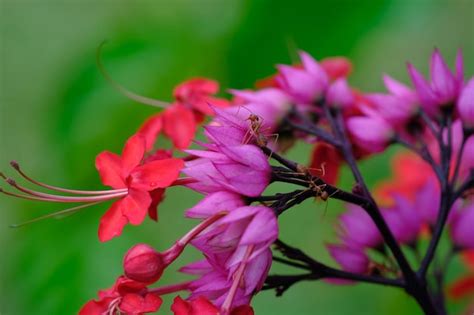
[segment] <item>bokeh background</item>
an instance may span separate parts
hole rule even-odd
[[[95,50],[104,39],[109,41],[104,50],[103,60],[113,77],[134,92],[169,101],[173,86],[185,79],[198,75],[218,79],[224,88],[249,88],[258,79],[273,73],[275,63],[291,63],[296,48],[304,49],[318,58],[336,55],[348,56],[354,61],[355,71],[350,80],[353,85],[367,91],[382,90],[381,74],[385,72],[407,82],[405,63],[409,59],[426,73],[429,55],[434,47],[439,47],[452,65],[457,48],[463,48],[468,75],[474,73],[474,2],[470,0],[415,0],[333,1],[269,0],[248,1],[226,0],[205,1],[37,0],[0,0],[0,170],[7,170],[9,160],[16,159],[33,176],[53,184],[78,188],[99,188],[100,184],[93,162],[96,154],[104,149],[119,152],[124,141],[154,109],[131,101],[118,94],[101,76],[95,64]],[[160,212],[160,222],[156,224],[148,220],[141,227],[127,227],[122,237],[101,245],[97,238],[98,220],[105,210],[104,204],[59,220],[54,219],[13,230],[7,226],[62,208],[53,205],[0,198],[0,314],[73,314],[100,289],[110,286],[121,271],[121,260],[125,251],[136,242],[144,242],[163,250],[195,222],[182,219],[183,211],[199,199],[199,195],[179,189],[170,190]],[[297,284],[280,299],[270,291],[259,294],[253,303],[258,314],[419,314],[416,305],[400,291],[367,285],[334,286],[319,282]],[[323,243],[335,238],[332,227],[342,205],[332,201],[328,205],[308,202],[281,217],[281,238],[306,250],[323,261],[330,262]],[[389,175],[386,169],[393,151],[364,163],[363,168],[371,185]],[[289,154],[300,161],[308,161],[308,147],[298,146]],[[190,250],[169,271],[197,257],[197,253]],[[169,283],[183,278],[168,272],[160,283]],[[350,186],[350,175],[344,174],[343,183]],[[168,314],[168,300],[163,308],[163,314]],[[276,267],[275,271],[290,272],[282,267]],[[461,308],[453,306],[453,313]]]

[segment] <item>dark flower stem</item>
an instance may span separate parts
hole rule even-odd
[[[391,279],[379,276],[366,275],[353,273],[333,268],[315,260],[299,249],[289,245],[278,239],[275,243],[277,249],[281,251],[283,255],[293,260],[301,261],[304,264],[298,263],[297,266],[302,269],[305,269],[312,272],[302,275],[292,276],[282,275],[272,275],[268,277],[264,289],[281,288],[286,288],[299,281],[308,280],[316,280],[324,278],[328,278],[339,279],[362,282],[397,287],[403,288],[406,285],[402,279]],[[275,261],[281,262],[294,267],[294,262],[276,257],[273,257]]]
[[[362,196],[369,201],[362,206],[373,220],[381,233],[387,245],[393,254],[404,276],[406,285],[404,288],[410,295],[414,297],[420,306],[426,314],[433,315],[440,314],[436,308],[428,291],[426,281],[424,277],[420,277],[413,270],[381,213],[381,212],[371,194],[357,165],[355,157],[352,150],[352,146],[347,136],[341,111],[338,109],[330,109],[326,104],[321,103],[323,110],[336,138],[341,143],[337,147],[345,158],[347,164],[351,170],[356,181],[360,188]]]

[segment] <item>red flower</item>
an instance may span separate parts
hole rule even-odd
[[[310,172],[315,176],[318,176],[325,180],[326,183],[331,184],[335,184],[339,177],[339,172],[340,168],[343,163],[343,159],[337,149],[333,146],[323,142],[318,142],[315,146],[312,153],[310,168]]]
[[[190,301],[184,301],[181,297],[177,296],[174,300],[171,309],[174,315],[226,315],[220,313],[219,309],[208,300],[203,297],[199,297],[194,300]],[[246,305],[242,305],[233,309],[229,315],[254,315],[254,311],[250,306]]]
[[[146,148],[151,149],[158,135],[162,132],[173,142],[173,146],[179,149],[184,149],[188,147],[193,139],[195,134],[197,125],[202,122],[206,115],[213,115],[213,111],[208,104],[219,107],[225,107],[230,104],[227,100],[211,96],[218,92],[219,86],[215,81],[202,78],[195,78],[182,83],[175,88],[173,94],[176,100],[173,104],[162,112],[151,117],[142,125],[138,132],[144,136],[146,140]]]
[[[410,199],[414,199],[415,195],[426,183],[434,174],[430,166],[418,156],[412,153],[405,152],[395,155],[392,162],[393,178],[378,184],[375,190],[375,195],[377,200],[382,203],[388,205],[392,203],[394,193],[400,194]]]
[[[158,311],[162,303],[162,299],[155,293],[149,292],[145,284],[128,279],[124,276],[120,276],[112,288],[105,290],[99,292],[99,300],[91,300],[85,304],[79,312],[79,315],[91,315],[114,314],[118,311],[122,313],[133,315],[137,315],[155,312]]]
[[[99,154],[96,159],[96,167],[100,173],[101,179],[104,184],[112,187],[116,190],[126,190],[127,194],[120,199],[114,202],[110,208],[101,219],[99,229],[99,239],[102,241],[107,241],[121,234],[124,226],[128,223],[135,225],[141,224],[150,208],[152,218],[156,218],[153,207],[156,209],[156,204],[161,200],[163,192],[163,188],[170,186],[178,177],[180,171],[184,164],[182,160],[178,159],[168,158],[147,160],[143,163],[145,152],[145,139],[139,135],[133,135],[126,143],[121,156],[105,151]]]

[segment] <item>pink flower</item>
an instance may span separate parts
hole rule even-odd
[[[429,115],[436,115],[441,107],[454,105],[460,93],[463,83],[463,64],[461,52],[458,53],[456,64],[456,72],[453,74],[446,64],[438,49],[436,49],[432,55],[430,71],[431,75],[431,83],[427,82],[417,69],[410,64],[408,64],[408,70],[423,107]]]
[[[366,95],[367,99],[371,101],[378,113],[389,123],[394,127],[401,127],[411,119],[417,112],[419,108],[419,102],[416,93],[403,84],[385,74],[383,78],[386,87],[390,94],[375,93]]]
[[[275,215],[271,209],[263,206],[246,206],[232,209],[230,213],[218,221],[205,232],[193,240],[192,244],[211,258],[211,253],[219,253],[228,252],[232,254],[226,262],[226,267],[230,268],[241,260],[246,247],[252,245],[253,247],[251,259],[270,246],[276,238],[278,234],[278,227]]]
[[[217,116],[213,125],[206,127],[206,135],[211,143],[201,144],[209,150],[191,150],[185,151],[197,158],[187,162],[183,173],[196,180],[186,186],[202,193],[211,193],[221,191],[228,191],[247,196],[258,196],[264,191],[270,182],[271,174],[271,168],[266,155],[257,146],[245,143],[245,139],[252,136],[246,122],[231,113],[216,109]]]
[[[341,78],[334,81],[329,88],[326,95],[326,100],[329,105],[337,107],[346,108],[354,104],[354,98],[353,93],[347,82],[346,78]]]
[[[231,211],[237,208],[245,205],[244,201],[241,195],[232,192],[224,191],[220,191],[213,193],[209,194],[203,199],[194,206],[186,211],[186,216],[191,218],[195,218],[204,219],[211,216],[220,211]]]
[[[281,89],[291,95],[296,103],[310,104],[323,97],[329,82],[328,76],[324,69],[310,55],[305,52],[300,52],[300,56],[302,63],[302,68],[283,65],[278,65],[279,74],[276,79],[276,81]]]
[[[464,126],[464,128],[469,129],[474,129],[474,78],[471,78],[462,91],[457,103],[457,109]]]
[[[248,206],[233,209],[224,217],[217,221],[192,241],[192,245],[205,254],[206,260],[197,262],[180,269],[187,274],[200,275],[198,279],[194,280],[189,287],[191,291],[191,299],[201,296],[208,298],[216,305],[224,310],[228,310],[240,305],[247,305],[255,292],[260,290],[271,266],[272,256],[269,247],[275,240],[278,234],[278,227],[276,217],[271,209],[261,206]]]
[[[330,244],[326,246],[330,254],[339,265],[346,271],[363,274],[368,272],[369,266],[370,261],[368,257],[365,253],[363,249],[357,248],[353,248],[343,245]]]
[[[366,116],[356,116],[348,118],[347,123],[347,127],[355,143],[363,149],[369,152],[382,152],[392,140],[394,132],[393,128],[377,113],[373,110],[365,109]]]
[[[184,273],[201,276],[190,283],[189,289],[191,292],[189,299],[192,300],[200,296],[205,297],[213,302],[218,308],[223,308],[230,303],[230,309],[243,305],[248,305],[253,295],[260,290],[262,286],[270,268],[272,259],[271,250],[267,249],[243,264],[230,269],[226,268],[218,264],[213,264],[206,260],[190,264],[179,270]],[[244,265],[244,269],[238,267]]]
[[[450,234],[454,244],[462,249],[474,249],[474,231],[473,227],[474,223],[474,203],[471,202],[461,209],[454,212],[453,216],[450,221]]]
[[[422,221],[419,214],[414,207],[413,203],[404,197],[400,196],[394,196],[395,202],[394,206],[383,211],[383,215],[390,229],[398,241],[405,244],[411,244],[416,241],[422,226]]]
[[[472,134],[466,141],[465,147],[464,147],[460,170],[460,178],[463,179],[467,177],[474,169],[474,137]]]
[[[348,211],[343,214],[339,217],[338,235],[343,242],[351,247],[370,248],[375,248],[383,243],[382,237],[376,226],[368,214],[361,207],[350,204],[347,207]]]
[[[186,165],[182,172],[195,180],[187,186],[201,193],[211,193],[224,190],[234,192],[246,196],[257,196],[261,194],[270,183],[271,171],[267,158],[258,147],[250,145],[242,145],[229,147],[221,146],[214,147],[216,151],[207,151],[191,150],[185,151],[198,158],[185,163]]]
[[[225,109],[225,111],[229,112],[238,117],[243,121],[248,121],[250,115],[256,115],[261,121],[261,131],[268,135],[274,131],[278,126],[281,120],[290,109],[290,98],[285,93],[278,89],[274,88],[268,88],[256,91],[245,91],[231,90],[232,94],[238,97],[239,101],[238,105]]]

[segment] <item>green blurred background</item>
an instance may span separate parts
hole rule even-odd
[[[334,55],[348,56],[354,61],[355,71],[351,78],[352,85],[367,91],[382,90],[381,75],[384,71],[406,81],[405,61],[410,60],[426,72],[430,53],[436,45],[452,64],[457,48],[463,47],[467,74],[474,73],[474,2],[470,0],[431,1],[427,0],[322,1],[278,0],[241,1],[230,0],[214,1],[160,1],[0,0],[0,7],[0,128],[0,169],[6,170],[10,160],[15,159],[34,177],[56,185],[88,189],[101,187],[93,162],[96,154],[104,149],[119,152],[124,141],[154,109],[131,101],[118,94],[104,81],[95,64],[95,50],[104,39],[109,40],[103,58],[107,68],[114,78],[132,90],[144,95],[170,101],[172,87],[184,79],[199,75],[218,79],[224,88],[251,88],[255,80],[273,73],[275,63],[290,63],[296,47],[306,50],[318,58]],[[183,211],[199,199],[199,195],[179,189],[170,190],[160,210],[160,222],[156,224],[148,220],[141,227],[127,227],[122,237],[101,245],[97,238],[98,220],[105,210],[103,205],[60,220],[51,220],[14,230],[7,226],[62,208],[53,205],[0,198],[0,314],[74,314],[85,301],[96,296],[96,290],[110,286],[121,272],[121,260],[125,251],[136,242],[146,242],[163,250],[195,222],[181,219]],[[367,285],[334,286],[319,282],[297,284],[281,298],[275,298],[273,292],[263,292],[254,299],[256,314],[419,314],[417,306],[400,291]],[[281,238],[306,250],[323,261],[330,262],[324,250],[324,242],[334,239],[332,227],[341,206],[332,200],[325,211],[325,205],[308,202],[281,217]],[[389,153],[364,164],[363,168],[371,184],[386,176]],[[161,280],[164,285],[183,278],[170,272],[199,255],[190,249]],[[301,161],[308,161],[308,147],[300,146],[291,152],[292,157]],[[350,186],[350,175],[344,174],[344,184]],[[285,268],[276,266],[275,271],[291,272]],[[168,300],[162,314],[168,314]]]

